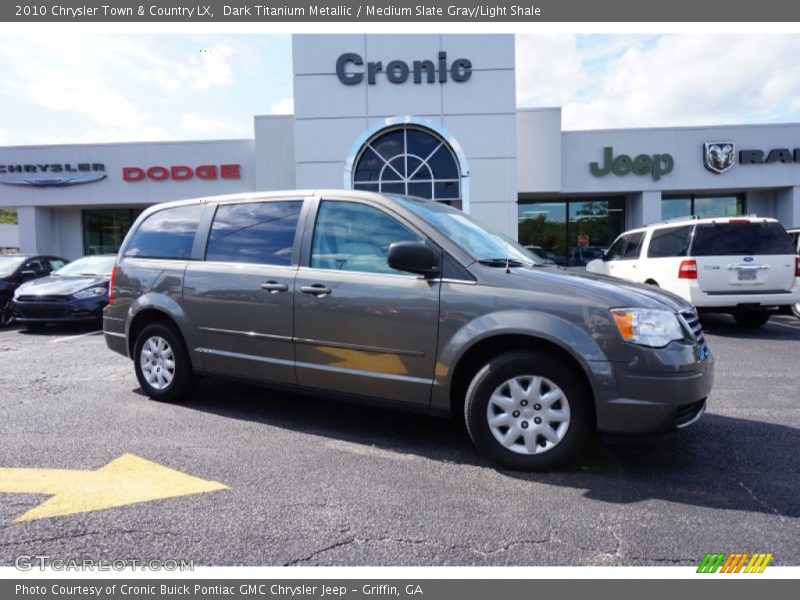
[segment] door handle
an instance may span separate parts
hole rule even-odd
[[[331,293],[331,289],[321,284],[316,284],[308,286],[301,286],[300,290],[304,293],[313,295],[319,298],[327,295]]]
[[[261,288],[268,291],[273,294],[279,292],[284,292],[288,290],[288,285],[274,281],[267,281],[260,284]]]

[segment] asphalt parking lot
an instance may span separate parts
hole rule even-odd
[[[31,334],[17,328],[0,330],[0,470],[7,480],[27,476],[28,492],[0,493],[0,565],[11,565],[18,555],[44,554],[66,560],[190,560],[203,565],[694,565],[709,551],[773,551],[775,565],[800,565],[800,320],[780,315],[759,331],[740,330],[727,316],[703,318],[709,344],[717,359],[716,384],[705,418],[689,429],[645,444],[618,446],[591,443],[571,469],[545,474],[527,474],[498,470],[479,456],[464,433],[449,421],[355,406],[205,379],[191,404],[173,405],[150,401],[141,394],[129,361],[106,350],[102,336],[88,329],[62,328]],[[67,488],[80,471],[93,471],[128,453],[201,479],[224,484],[213,491],[70,514],[70,498],[62,502],[63,515],[14,522],[49,498],[47,494],[29,492],[49,476]],[[24,469],[49,469],[42,476]]]

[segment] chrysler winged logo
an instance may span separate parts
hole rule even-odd
[[[704,145],[704,166],[709,170],[715,173],[720,174],[725,172],[733,166],[735,159],[735,144],[732,142],[706,142]]]

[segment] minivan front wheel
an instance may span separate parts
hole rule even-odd
[[[193,390],[195,378],[188,355],[178,333],[170,325],[155,323],[144,328],[137,337],[134,352],[134,362],[136,375],[141,387],[150,398],[163,401],[181,401]]]
[[[517,351],[503,354],[492,359],[476,374],[467,392],[465,403],[465,417],[469,434],[476,446],[497,462],[513,469],[530,470],[546,469],[562,464],[575,455],[583,445],[589,433],[590,395],[578,377],[560,361],[538,351]]]

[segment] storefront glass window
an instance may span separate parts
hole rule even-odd
[[[662,219],[666,220],[692,216],[692,201],[690,197],[686,197],[684,198],[664,198],[662,201]]]
[[[564,266],[584,266],[591,260],[599,257],[610,244],[624,229],[624,199],[619,197],[612,198],[588,198],[541,200],[520,202],[518,210],[519,222],[518,236],[520,243],[544,258]]]
[[[567,245],[566,237],[567,211],[567,203],[562,201],[554,202],[543,201],[541,202],[519,204],[518,209],[518,237],[520,244],[543,258],[552,260],[558,264],[566,265]]]
[[[743,198],[736,196],[720,196],[716,197],[696,197],[694,201],[694,214],[700,218],[715,217],[737,216],[744,214]]]
[[[97,209],[97,210],[83,210],[83,231],[84,255],[113,254],[117,253],[126,234],[143,209]]]
[[[665,197],[662,201],[662,219],[670,219],[693,216],[700,218],[737,216],[745,213],[744,197],[740,195],[702,196],[692,195]]]

